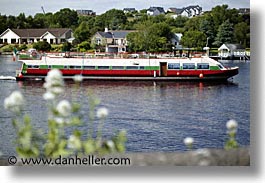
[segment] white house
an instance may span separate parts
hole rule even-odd
[[[65,42],[69,39],[73,38],[73,33],[71,29],[65,28],[58,28],[38,29],[10,29],[8,28],[7,30],[3,32],[0,36],[0,44],[6,43],[11,44],[25,44],[32,43],[40,41],[46,41],[51,44],[59,44]]]
[[[191,6],[180,8],[169,8],[167,11],[171,13],[175,13],[170,17],[175,18],[179,16],[189,17],[189,18],[200,15],[202,12],[202,7],[198,6],[200,5],[194,5],[196,6]]]
[[[246,51],[244,47],[242,45],[238,44],[225,44],[221,45],[218,49],[218,56],[222,58],[233,58],[237,57],[235,58],[245,57],[246,55]]]

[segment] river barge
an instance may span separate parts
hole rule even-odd
[[[238,67],[230,67],[232,68],[225,67],[219,62],[207,56],[179,57],[143,58],[136,57],[116,58],[112,58],[100,57],[100,58],[85,56],[74,56],[64,55],[47,54],[39,56],[33,55],[33,56],[17,60],[23,63],[20,69],[16,71],[16,80],[37,79],[43,79],[51,69],[58,69],[62,72],[64,79],[71,78],[75,75],[82,75],[84,79],[103,80],[157,80],[166,81],[189,80],[226,80],[238,74]]]

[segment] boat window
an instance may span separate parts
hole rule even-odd
[[[112,66],[112,69],[115,70],[124,70],[124,66]]]
[[[195,69],[195,63],[183,63],[183,69]]]
[[[51,69],[53,67],[50,65],[48,65],[48,69]]]
[[[69,66],[70,69],[81,69],[83,67],[79,66]]]
[[[208,63],[198,63],[197,65],[197,69],[209,69],[210,68]]]
[[[101,70],[108,70],[109,68],[109,66],[98,66],[98,69]]]
[[[27,68],[39,69],[39,65],[27,65]]]
[[[217,66],[221,69],[225,68],[220,64],[217,64]]]
[[[138,70],[140,68],[137,66],[126,66],[126,69],[129,70]]]
[[[141,67],[138,69],[143,70],[146,68],[144,66],[139,66]]]
[[[68,69],[68,65],[67,67],[65,64],[64,69]]]
[[[168,69],[180,69],[180,64],[178,63],[168,63]]]
[[[95,66],[84,66],[83,68],[87,70],[94,70],[95,68]]]

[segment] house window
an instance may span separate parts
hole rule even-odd
[[[95,42],[96,42],[97,45],[100,45],[101,43],[101,39],[100,38],[96,38]]]
[[[114,42],[115,45],[119,45],[119,40],[117,39],[115,39]]]

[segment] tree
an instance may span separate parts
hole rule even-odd
[[[246,47],[247,47],[251,46],[249,45],[249,41],[248,41],[250,38],[250,27],[246,24],[248,23],[243,22],[239,22],[241,23],[236,24],[234,28],[234,36],[235,42],[239,43]]]
[[[206,36],[208,40],[207,45],[207,46],[211,47],[213,42],[214,42],[215,37],[216,33],[214,29],[212,17],[207,15],[205,15],[200,24],[200,31],[204,33]]]
[[[102,31],[105,27],[106,27],[113,30],[117,30],[121,29],[122,25],[125,25],[127,21],[127,17],[126,16],[122,10],[112,9],[96,17],[95,24],[95,26],[100,27]]]
[[[186,22],[184,27],[185,31],[198,31],[200,30],[200,26],[202,19],[202,17],[194,17],[192,18],[191,18],[187,21]]]
[[[215,39],[215,42],[213,44],[219,47],[220,46],[222,45],[220,44],[227,43],[232,43],[233,41],[233,34],[234,36],[233,29],[233,24],[230,23],[229,20],[226,20],[225,22],[220,25],[218,31],[217,35]]]
[[[51,46],[48,42],[44,41],[39,41],[35,43],[33,43],[33,48],[34,48],[39,51],[50,51],[51,50]]]
[[[184,47],[191,48],[197,48],[202,49],[206,44],[207,37],[206,36],[203,32],[197,31],[187,31],[187,33],[186,31],[182,37],[181,42],[181,43]]]
[[[164,23],[154,23],[154,24],[150,21],[146,21],[148,22],[141,23],[137,25],[137,32],[128,33],[127,38],[129,45],[129,50],[134,51],[144,51],[153,52],[168,51],[172,49],[171,42],[172,34],[170,26],[163,22]]]
[[[55,25],[59,25],[59,27],[64,28],[71,28],[75,29],[78,23],[78,16],[76,11],[75,10],[71,10],[68,8],[63,8],[65,9],[61,9],[58,13],[57,11],[53,16],[53,22]]]
[[[83,43],[78,44],[78,50],[82,52],[84,52],[90,49],[91,47],[90,46],[90,42],[86,41],[81,42]]]
[[[89,26],[88,26],[87,22],[83,21],[85,22],[81,22],[81,23],[76,29],[74,32],[74,36],[76,40],[77,38],[78,42],[80,42],[85,41],[89,39],[91,35],[90,32]]]
[[[65,42],[64,44],[63,42],[62,51],[65,52],[70,51],[72,47],[71,43],[67,42]]]

